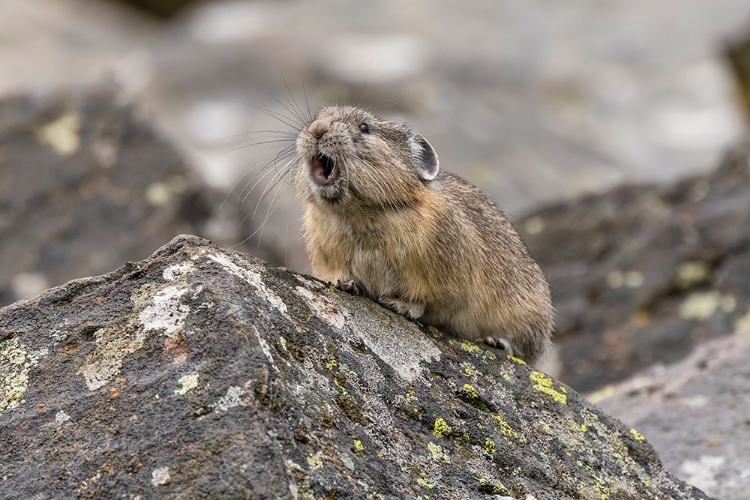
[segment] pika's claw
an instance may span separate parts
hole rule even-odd
[[[505,354],[509,356],[513,356],[514,352],[513,348],[511,344],[506,338],[487,337],[483,340],[485,344],[501,351]]]
[[[421,303],[408,302],[389,297],[381,297],[377,300],[381,305],[397,313],[406,317],[411,320],[418,320],[424,313],[425,305]]]
[[[334,285],[337,289],[356,295],[360,295],[360,290],[357,284],[352,280],[345,281],[337,280]]]

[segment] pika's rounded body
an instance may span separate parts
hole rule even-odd
[[[534,364],[548,347],[553,326],[553,309],[544,275],[503,213],[475,187],[452,174],[439,170],[438,158],[429,142],[403,125],[378,119],[367,112],[354,107],[330,107],[322,109],[300,132],[296,145],[300,159],[295,172],[295,191],[306,203],[303,227],[314,275],[321,279],[354,290],[399,313],[469,341],[505,339],[514,354]]]

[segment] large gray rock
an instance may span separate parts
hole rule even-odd
[[[731,150],[713,173],[686,179],[666,188],[654,185],[620,187],[606,193],[543,209],[520,222],[518,226],[534,257],[539,261],[549,280],[558,313],[556,339],[560,355],[560,378],[581,391],[589,391],[604,384],[623,379],[652,364],[680,361],[704,341],[739,331],[742,324],[750,320],[750,199],[750,140]]]
[[[588,403],[568,387],[514,359],[499,360],[493,353],[412,323],[363,298],[348,295],[316,280],[269,266],[247,255],[224,251],[196,237],[179,237],[141,263],[129,264],[108,275],[76,281],[0,310],[0,490],[5,498],[129,497],[220,498],[409,498],[624,499],[707,499],[705,494],[669,474],[642,435]]]
[[[684,361],[668,367],[660,366],[647,370],[624,382],[593,395],[602,399],[601,406],[627,423],[635,426],[648,437],[668,468],[708,493],[727,500],[750,500],[750,370],[750,321],[746,321],[742,333],[705,343]]]

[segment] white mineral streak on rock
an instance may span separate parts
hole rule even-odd
[[[214,404],[214,408],[220,412],[224,412],[231,408],[238,406],[242,403],[241,397],[244,395],[245,391],[243,388],[236,386],[230,386],[227,391],[226,395],[222,397]]]
[[[158,486],[168,484],[171,480],[170,472],[168,467],[160,467],[152,470],[152,478],[151,482],[154,487]]]
[[[251,325],[255,333],[258,340],[260,346],[264,354],[273,368],[278,372],[279,370],[275,363],[270,349],[267,343],[263,338],[259,331],[255,326]]]
[[[413,383],[422,373],[422,362],[430,362],[441,359],[441,352],[431,339],[421,332],[415,326],[403,328],[390,328],[387,324],[361,325],[357,321],[352,321],[349,326],[356,335],[363,339],[368,348],[373,351],[376,355],[393,368],[402,379]]]
[[[280,297],[279,297],[265,285],[260,273],[254,270],[243,268],[234,263],[225,255],[214,253],[207,253],[207,257],[221,266],[230,273],[245,281],[256,289],[259,295],[285,316],[287,312],[287,307]]]
[[[184,262],[180,263],[169,266],[165,268],[162,274],[163,278],[167,281],[174,281],[185,276],[196,269],[195,265],[189,261]]]
[[[70,420],[70,416],[65,412],[61,410],[56,413],[55,418],[55,422],[59,424],[63,423],[69,420]]]
[[[177,284],[179,285],[169,286],[154,294],[150,302],[139,314],[138,319],[146,331],[155,331],[162,330],[166,336],[172,336],[183,329],[185,320],[190,312],[189,306],[180,303],[180,298],[189,290],[186,284]]]
[[[346,319],[344,315],[332,302],[326,299],[326,297],[319,293],[315,293],[305,288],[298,286],[296,289],[298,294],[304,298],[308,305],[318,318],[324,321],[334,328],[340,330],[344,328],[346,324]]]
[[[167,283],[155,284],[147,284],[133,291],[130,298],[135,307],[136,318],[131,318],[125,323],[101,328],[95,334],[96,349],[87,357],[86,364],[79,370],[85,379],[88,389],[92,391],[101,388],[120,372],[124,359],[142,347],[150,332],[155,331],[172,338],[182,331],[191,308],[181,302],[181,297],[191,290],[186,280],[187,274],[196,268],[191,262],[184,262],[167,267],[162,274]]]

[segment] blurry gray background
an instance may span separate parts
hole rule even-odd
[[[616,0],[605,2],[553,2],[542,0],[462,2],[404,0],[383,2],[251,1],[194,2],[165,19],[122,3],[99,0],[0,0],[0,97],[20,92],[41,93],[69,85],[113,80],[188,157],[190,166],[211,186],[230,196],[222,209],[231,212],[229,226],[251,215],[270,175],[241,203],[245,181],[237,179],[269,156],[274,146],[250,146],[269,135],[246,133],[290,129],[258,110],[257,106],[290,116],[277,99],[287,105],[291,95],[306,112],[305,94],[311,106],[358,102],[382,116],[407,121],[434,144],[444,166],[483,187],[512,218],[544,204],[631,181],[667,181],[712,167],[726,147],[739,136],[744,126],[736,92],[722,56],[724,45],[750,22],[750,3],[745,0],[683,0]],[[305,272],[309,269],[298,231],[301,210],[287,189],[263,200],[252,223],[256,228],[264,221],[272,198],[277,206],[263,230],[264,242],[283,251],[282,263]],[[232,228],[214,227],[214,239]]]

